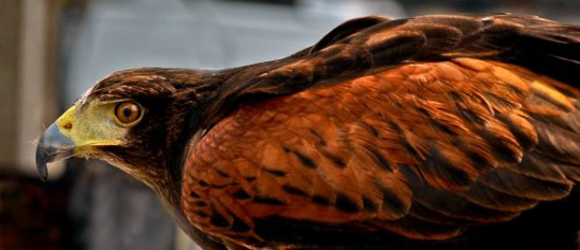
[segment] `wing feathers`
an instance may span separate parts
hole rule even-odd
[[[243,84],[236,96],[255,93],[265,93],[277,95],[294,93],[313,86],[339,83],[346,78],[353,78],[371,72],[415,61],[428,61],[462,57],[474,57],[490,59],[505,59],[547,74],[553,77],[570,74],[548,74],[534,64],[540,60],[517,60],[527,56],[551,58],[557,65],[568,64],[575,69],[579,67],[580,28],[576,26],[556,23],[552,21],[535,17],[503,15],[472,17],[474,16],[448,15],[450,16],[429,16],[390,21],[375,17],[362,18],[347,22],[329,33],[302,58],[292,58],[296,61],[258,76]]]
[[[551,69],[534,72],[528,70],[543,62],[523,62],[521,58],[553,58],[556,67],[579,70],[577,46],[580,28],[534,17],[453,15],[449,16],[431,16],[392,21],[376,17],[357,19],[339,26],[309,50],[265,66],[268,70],[251,69],[240,74],[236,84],[225,82],[220,93],[208,106],[208,112],[215,112],[209,131],[189,153],[184,172],[184,210],[194,224],[208,233],[250,246],[262,244],[276,245],[274,233],[254,233],[255,221],[298,220],[315,232],[320,225],[340,228],[344,226],[369,231],[389,231],[414,239],[445,239],[459,235],[468,227],[511,220],[540,203],[565,198],[580,179],[580,116],[578,100],[580,93],[569,80],[572,74],[556,77]],[[226,105],[231,112],[221,112]]]
[[[387,18],[376,16],[369,16],[367,17],[357,18],[348,21],[340,25],[331,31],[321,39],[318,43],[311,47],[309,53],[314,53],[319,51],[322,49],[339,41],[345,42],[351,35],[355,34],[360,31],[376,25],[382,23],[391,21]],[[400,21],[394,22],[390,22],[394,27],[393,23],[399,25],[405,22],[407,20],[403,19]]]
[[[539,204],[538,200],[533,199],[529,199],[507,194],[496,190],[486,185],[481,182],[477,182],[466,191],[458,194],[473,203],[486,208],[495,210],[511,212],[517,212],[530,209]]]
[[[505,168],[499,168],[491,173],[480,178],[480,181],[484,184],[498,191],[518,197],[539,200],[550,200],[559,199],[567,196],[571,190],[572,182],[562,183],[548,181],[527,177]]]

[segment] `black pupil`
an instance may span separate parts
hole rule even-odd
[[[125,107],[123,110],[123,115],[128,118],[131,116],[131,111],[133,110],[129,107]]]

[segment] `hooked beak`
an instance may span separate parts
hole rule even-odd
[[[45,132],[40,139],[37,146],[36,153],[36,163],[38,172],[43,181],[48,178],[48,174],[47,163],[72,157],[74,154],[75,143],[60,132],[57,123],[53,123]]]

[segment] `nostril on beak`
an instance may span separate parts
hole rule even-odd
[[[70,131],[72,128],[72,123],[68,123],[64,124],[63,128]]]

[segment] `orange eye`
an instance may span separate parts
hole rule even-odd
[[[141,116],[142,112],[140,106],[133,102],[122,102],[116,105],[115,114],[119,121],[120,122],[124,124],[129,124],[134,122],[138,120]]]

